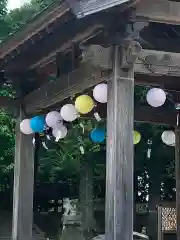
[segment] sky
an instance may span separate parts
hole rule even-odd
[[[20,7],[25,3],[29,1],[30,0],[8,0],[8,9],[11,10],[15,8],[19,8]]]

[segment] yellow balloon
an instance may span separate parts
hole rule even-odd
[[[141,138],[141,134],[139,132],[135,131],[133,131],[133,139],[134,145],[138,144],[140,142]]]
[[[94,102],[92,98],[90,96],[86,95],[82,95],[78,97],[77,98],[75,102],[75,106],[78,111],[82,114],[86,114],[90,112],[91,112],[94,107]]]

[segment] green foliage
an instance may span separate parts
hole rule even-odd
[[[2,40],[13,33],[18,30],[28,22],[35,16],[40,12],[46,7],[52,4],[53,0],[33,0],[29,3],[25,4],[20,8],[15,9],[11,11],[7,14],[6,7],[7,1],[2,1],[2,2],[0,6],[0,12],[1,10],[1,6],[2,4],[2,24],[1,21],[1,17],[0,20],[0,28],[2,36]],[[1,34],[0,36],[1,38]]]
[[[14,148],[15,124],[15,120],[6,112],[2,109],[0,111],[0,161],[0,183],[1,183],[0,187],[0,191],[6,189],[4,188],[8,188],[11,183],[10,179],[12,179],[13,173],[13,164]],[[2,96],[7,96],[11,97],[15,94],[14,93],[10,87],[6,85],[1,89],[0,94]],[[8,178],[8,183],[7,181]]]
[[[36,6],[31,4],[27,4],[22,7],[22,8],[13,10],[6,16],[5,20],[8,25],[11,26],[11,33],[17,30],[27,22],[33,17],[34,17],[39,10],[38,6]]]
[[[69,128],[68,135],[65,139],[61,140],[56,144],[50,146],[50,150],[45,150],[42,148],[41,152],[40,177],[41,181],[59,182],[67,179],[71,179],[76,176],[77,180],[80,171],[81,161],[85,161],[89,154],[93,152],[98,152],[105,147],[104,144],[94,144],[90,139],[89,134],[92,129],[97,126],[97,122],[94,120],[88,120],[86,121],[84,120],[79,122],[73,123]],[[81,154],[80,150],[80,146],[83,146],[85,153]],[[93,158],[92,163],[93,165]],[[48,175],[47,173],[48,170]]]
[[[31,3],[33,5],[39,6],[40,11],[41,10],[45,8],[54,2],[54,0],[32,0]]]

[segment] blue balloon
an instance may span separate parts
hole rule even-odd
[[[104,141],[105,139],[105,129],[101,128],[99,128],[92,130],[92,131],[90,135],[91,138],[93,142],[98,143],[100,143]]]
[[[44,130],[45,122],[45,118],[42,116],[37,116],[33,118],[30,120],[30,126],[34,133],[35,132],[43,132]]]

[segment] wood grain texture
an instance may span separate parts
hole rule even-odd
[[[34,150],[32,142],[32,135],[25,135],[20,132],[19,126],[20,122],[24,119],[24,114],[22,108],[20,108],[19,118],[18,119],[16,129],[16,134],[15,155],[14,178],[14,185],[13,208],[13,223],[12,236],[12,240],[32,240],[32,232],[33,210],[33,194],[34,172]]]
[[[177,125],[175,133],[176,137],[175,150],[175,166],[176,182],[176,214],[177,230],[176,229],[177,236],[177,240],[180,240],[180,127],[178,126]],[[178,122],[180,119],[178,115],[178,117]]]
[[[86,21],[83,25],[82,23],[80,28],[79,23],[73,20],[74,24],[74,25],[66,23],[67,27],[64,27],[64,31],[60,30],[58,30],[62,32],[63,38],[62,37],[57,31],[56,35],[54,34],[53,33],[50,40],[50,36],[44,45],[44,46],[39,49],[36,57],[34,57],[32,53],[31,58],[27,64],[27,65],[30,69],[41,68],[45,67],[46,65],[51,63],[55,61],[57,54],[63,53],[69,50],[70,49],[72,49],[73,45],[78,44],[84,41],[84,39],[87,39],[100,33],[102,28],[102,24],[98,24],[91,22]],[[69,39],[69,30],[71,34],[71,39]]]
[[[63,76],[59,79],[52,81],[51,81],[47,84],[44,85],[29,95],[25,97],[24,101],[26,108],[27,113],[32,114],[30,113],[40,112],[44,109],[50,108],[52,106],[63,101],[65,99],[85,90],[86,89],[95,85],[99,82],[103,81],[104,80],[101,69],[92,65],[91,63],[87,62],[86,63],[82,63],[79,68],[68,74]]]
[[[92,239],[93,235],[93,230],[95,221],[94,218],[93,199],[93,170],[92,159],[84,159],[81,166],[81,170],[80,189],[80,203],[82,215],[82,229],[85,239]]]
[[[160,206],[159,205],[157,210],[158,212],[158,240],[163,240],[162,224],[162,207]]]
[[[121,47],[115,47],[114,66],[113,78],[108,83],[108,95],[107,118],[107,146],[106,169],[106,240],[115,240],[120,239],[127,240],[131,240],[133,235],[133,160],[133,137],[132,139],[134,104],[134,78],[132,69],[125,72],[120,69],[120,55],[122,54]]]
[[[180,53],[176,53],[161,51],[142,49],[142,50],[139,54],[134,67],[137,74],[145,74],[155,76],[167,75],[170,76],[180,76],[180,65],[179,67],[180,59]],[[92,45],[85,50],[84,55],[84,61],[87,60],[92,61],[93,64],[103,68],[104,69],[112,69],[112,60],[111,62],[112,47],[104,48],[101,46],[96,45]]]
[[[136,16],[146,18],[150,21],[155,22],[157,22],[169,24],[175,24],[179,25],[180,23],[180,4],[178,1],[158,0],[150,0],[152,1],[146,0],[142,0],[137,3],[136,10]]]

